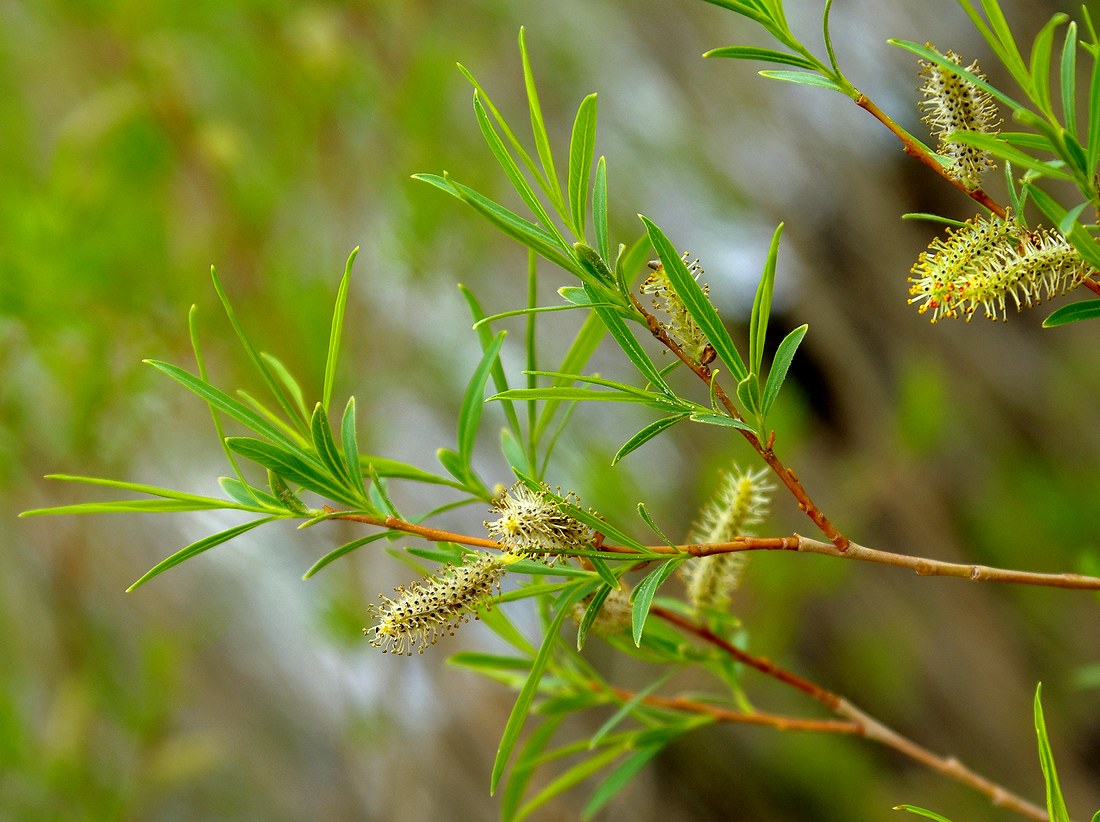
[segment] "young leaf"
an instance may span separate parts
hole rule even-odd
[[[569,156],[569,165],[568,188],[570,212],[575,237],[583,241],[585,236],[586,212],[591,167],[595,151],[595,140],[597,117],[597,96],[594,92],[583,99],[578,109],[573,128]]]
[[[336,370],[346,305],[350,284],[350,278],[352,267],[359,251],[359,246],[353,249],[346,262],[345,271],[339,286],[330,329],[330,334],[326,360],[322,398],[322,404],[325,411],[329,410],[336,374]]]
[[[519,737],[558,637],[558,631],[574,605],[594,590],[598,583],[577,583],[573,589],[560,597],[556,612],[546,628],[542,643],[532,663],[531,671],[520,692],[509,716],[499,744],[490,779],[490,793],[495,794],[508,761]]]
[[[610,261],[611,257],[610,249],[608,205],[607,168],[605,156],[601,156],[597,162],[595,177],[593,185],[593,219],[597,249],[605,261]]]
[[[613,458],[611,465],[615,464],[624,457],[661,433],[687,417],[688,413],[678,413],[657,420],[644,427],[627,441],[618,451]]]
[[[761,413],[766,418],[779,392],[795,354],[808,329],[808,324],[803,324],[788,333],[778,347],[769,369],[768,376],[763,391],[763,395],[761,403]]]
[[[1067,131],[1076,138],[1078,138],[1076,111],[1076,63],[1077,25],[1075,21],[1070,21],[1066,33],[1060,63],[1060,87],[1063,115]]]
[[[211,266],[211,276],[215,290],[246,354],[257,370],[285,413],[298,429],[304,430],[307,422],[304,418],[295,413],[294,403],[280,384],[274,377],[246,334],[227,296],[214,267]]]
[[[764,348],[768,322],[770,314],[776,269],[779,243],[784,224],[780,222],[773,234],[763,273],[756,292],[750,319],[749,350],[749,360],[751,371],[757,375],[761,375]]]
[[[358,492],[364,488],[364,480],[361,463],[359,459],[356,426],[356,406],[354,397],[349,397],[342,419],[341,434],[341,443],[343,448],[346,470],[352,485]]]
[[[1046,328],[1052,328],[1090,319],[1100,318],[1100,299],[1092,299],[1063,306],[1052,313],[1043,321],[1042,326]]]
[[[322,404],[318,403],[315,407],[310,423],[310,428],[313,445],[318,457],[333,479],[340,481],[349,486],[353,486],[347,467],[337,447],[330,428],[327,415]]]
[[[239,402],[213,386],[176,366],[155,360],[143,360],[148,364],[168,375],[211,405],[257,433],[288,448],[297,448],[296,443],[274,425]]]
[[[627,357],[655,389],[671,398],[676,395],[663,378],[657,368],[628,328],[620,315],[616,310],[594,305],[593,310]]]
[[[818,67],[816,63],[804,57],[771,49],[746,46],[733,46],[711,49],[703,54],[703,58],[726,58],[746,60],[754,60],[794,66],[812,71],[817,71]]]
[[[634,590],[632,597],[633,606],[632,615],[632,634],[635,645],[640,647],[645,624],[648,617],[652,601],[658,589],[678,567],[684,559],[670,559],[663,562],[640,583]]]
[[[560,214],[565,216],[566,210],[562,197],[560,182],[557,176],[551,151],[549,138],[541,110],[533,73],[525,40],[525,30],[521,27],[519,34],[519,45],[526,91],[528,100],[532,130],[537,152],[541,161],[547,183],[546,192]]]
[[[845,91],[835,80],[819,74],[803,71],[769,70],[763,70],[757,73],[765,77],[808,86],[829,89],[847,95]]]
[[[352,495],[342,483],[342,477],[335,477],[314,457],[298,449],[292,449],[250,437],[229,437],[226,441],[229,448],[238,454],[274,472],[288,481],[320,495],[358,509],[363,507],[365,501]]]
[[[583,650],[588,634],[598,615],[611,591],[619,587],[608,584],[604,584],[595,591],[590,598],[578,627],[576,646],[578,651]]]
[[[466,203],[496,226],[501,231],[565,270],[580,276],[580,268],[568,255],[567,246],[563,246],[559,239],[547,231],[483,196],[470,188],[448,178],[427,174],[414,174],[412,178],[429,183]]]
[[[467,386],[460,412],[458,422],[457,438],[459,455],[466,464],[470,462],[477,434],[477,430],[485,400],[484,396],[485,386],[493,369],[498,363],[498,356],[507,332],[501,331],[495,337],[484,353]]]
[[[1049,81],[1054,32],[1056,28],[1068,19],[1067,15],[1059,13],[1052,16],[1036,36],[1033,42],[1030,58],[1030,73],[1033,91],[1032,98],[1041,112],[1051,120],[1055,119],[1051,105]]]
[[[269,516],[229,528],[199,540],[173,554],[155,566],[126,589],[129,593],[161,573],[207,550],[230,540],[259,526],[275,520],[277,517]]]
[[[474,91],[473,102],[476,118],[486,142],[514,188],[527,206],[546,230],[553,235],[559,244],[564,245],[565,241],[547,212],[492,126],[481,102],[477,90]]]
[[[459,288],[467,302],[483,353],[493,343],[493,335],[486,320],[486,316],[480,303],[470,289],[460,283]],[[494,386],[497,391],[504,391],[509,387],[507,377],[502,364],[498,357],[491,372]],[[509,424],[516,436],[520,435],[520,423],[513,404],[504,402],[504,412]]]
[[[903,810],[932,820],[935,822],[951,822],[953,821],[937,813],[915,806],[907,804],[894,806],[893,810]]]
[[[609,764],[627,749],[621,745],[606,749],[574,765],[552,781],[521,808],[514,819],[519,822],[550,800],[583,781]]]
[[[387,537],[393,533],[392,531],[384,531],[356,539],[344,544],[326,554],[314,563],[305,573],[301,579],[308,580],[333,561],[365,545]]]
[[[1040,761],[1046,785],[1046,801],[1048,814],[1050,822],[1070,822],[1070,818],[1059,783],[1041,704],[1041,682],[1037,687],[1034,699],[1034,719],[1037,736]]]
[[[275,376],[283,385],[289,393],[293,401],[298,414],[302,420],[308,420],[309,414],[305,404],[303,393],[299,384],[283,363],[273,355],[262,351],[260,355],[263,360],[272,370]]]

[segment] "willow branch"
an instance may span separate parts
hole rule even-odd
[[[703,641],[720,649],[737,661],[810,696],[836,715],[857,725],[857,729],[850,732],[888,747],[923,765],[988,797],[994,806],[1013,811],[1027,817],[1044,822],[1048,819],[1045,810],[975,772],[955,758],[938,755],[889,728],[842,697],[785,669],[766,659],[749,654],[706,628],[660,606],[652,606],[649,612]]]
[[[907,569],[921,576],[940,576],[966,579],[972,581],[1016,584],[1080,590],[1100,590],[1100,578],[1072,573],[1045,573],[1022,571],[975,564],[955,563],[889,552],[851,543],[843,550],[833,544],[795,535],[784,537],[742,537],[729,542],[646,546],[646,553],[674,556],[684,554],[699,557],[744,551],[774,550],[810,553]],[[342,514],[337,510],[326,506],[325,510],[336,518],[403,532],[434,542],[447,542],[495,550],[504,550],[504,546],[494,540],[427,527],[391,516],[381,517],[362,514]],[[597,549],[602,552],[626,555],[640,555],[634,548],[603,543]]]
[[[752,431],[737,429],[751,446],[755,449],[796,499],[799,507],[837,547],[841,552],[846,549],[848,541],[811,499],[793,470],[787,467],[779,460],[772,447],[774,438],[763,444]],[[696,362],[684,352],[652,313],[645,308],[632,292],[630,298],[635,308],[645,319],[651,334],[671,351],[704,382],[733,419],[745,422],[738,409],[715,378],[711,370],[707,365]]]
[[[934,171],[967,196],[982,206],[1003,219],[1007,219],[1007,209],[992,198],[980,188],[970,190],[960,181],[950,176],[946,169],[927,148],[896,123],[869,98],[862,94],[854,102],[877,119],[901,141],[905,153],[916,158]]]

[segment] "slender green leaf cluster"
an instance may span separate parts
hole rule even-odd
[[[735,465],[733,471],[722,473],[717,490],[701,511],[688,536],[688,542],[700,544],[728,542],[739,536],[753,536],[752,526],[762,522],[766,516],[771,494],[775,489],[774,484],[766,480],[767,469],[743,470]],[[739,587],[748,558],[746,553],[738,551],[702,557],[684,564],[681,568],[692,604],[696,609],[717,611],[725,609],[729,604],[733,591]]]
[[[927,112],[923,119],[939,139],[938,152],[949,161],[947,172],[970,190],[980,187],[983,173],[996,166],[989,153],[975,146],[950,140],[957,132],[972,132],[995,136],[1000,121],[993,97],[986,90],[956,73],[945,69],[936,63],[921,61],[921,73],[924,83],[920,90],[924,98],[919,104]],[[970,73],[985,80],[975,60],[965,68]],[[946,51],[945,59],[961,66],[961,58],[954,51]]]
[[[380,595],[380,603],[369,605],[368,612],[379,620],[376,625],[363,630],[373,644],[385,653],[411,656],[414,646],[419,654],[427,647],[436,643],[441,635],[453,635],[456,628],[475,617],[478,607],[486,605],[498,589],[507,564],[501,558],[478,553],[459,565],[448,565],[436,574],[394,589],[397,595],[394,599]]]
[[[1019,310],[1075,287],[1093,270],[1062,235],[1051,229],[1025,230],[1012,221],[994,217],[987,219],[978,215],[959,227],[947,231],[946,237],[937,237],[919,257],[911,272],[910,303],[919,303],[919,314],[930,312],[933,324],[943,317],[971,319],[980,305],[989,319],[1006,319],[1009,303]]]

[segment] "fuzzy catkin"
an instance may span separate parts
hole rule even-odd
[[[988,153],[972,146],[948,140],[955,132],[966,131],[992,135],[997,133],[1000,121],[994,100],[989,93],[971,81],[935,63],[920,61],[921,73],[924,83],[920,90],[924,97],[918,105],[926,111],[923,120],[939,140],[937,152],[949,161],[946,172],[970,191],[980,187],[982,175],[995,165]],[[966,71],[985,81],[976,61],[965,67]],[[963,65],[959,55],[949,50],[943,56],[956,65]]]
[[[702,510],[688,537],[690,543],[730,542],[737,536],[750,536],[750,526],[757,524],[765,518],[773,485],[765,480],[767,469],[755,471],[742,471],[735,466],[735,470],[723,476],[713,497]],[[747,561],[746,552],[730,552],[701,557],[684,565],[682,573],[692,605],[699,610],[722,610],[728,606],[733,592],[740,584]]]
[[[455,629],[475,616],[478,607],[489,602],[499,587],[506,565],[500,558],[479,554],[460,565],[448,565],[436,574],[394,589],[397,597],[391,598],[380,595],[380,603],[369,605],[368,612],[378,620],[377,624],[364,630],[371,644],[385,652],[400,655],[411,655],[414,647],[421,653],[445,634],[453,636]]]

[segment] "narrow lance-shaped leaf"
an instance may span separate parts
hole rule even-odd
[[[749,351],[749,360],[752,371],[759,376],[762,372],[763,355],[767,329],[771,308],[777,262],[779,243],[784,224],[780,223],[773,234],[763,273],[756,292],[750,318]]]
[[[468,383],[459,415],[457,435],[459,453],[466,464],[470,462],[477,434],[477,430],[485,400],[485,386],[494,367],[498,362],[498,357],[507,332],[501,331],[493,339],[489,346],[484,350],[482,358]]]
[[[1062,105],[1062,110],[1067,130],[1070,134],[1079,139],[1077,127],[1076,94],[1076,63],[1077,25],[1075,21],[1070,21],[1066,33],[1060,63],[1060,86]]]
[[[266,517],[232,527],[199,540],[173,554],[155,566],[126,589],[129,593],[159,574],[207,550],[230,540],[266,523],[273,521],[277,517]]]
[[[323,405],[319,402],[315,407],[310,424],[311,435],[315,451],[324,466],[334,480],[349,486],[353,486],[347,467],[335,443]]]
[[[647,425],[622,445],[612,460],[612,466],[629,454],[677,423],[688,417],[688,413],[679,413],[659,419]]]
[[[571,591],[560,597],[556,612],[547,626],[541,646],[533,661],[530,674],[522,687],[508,719],[499,744],[491,775],[490,792],[495,793],[509,759],[519,737],[558,637],[558,631],[574,605],[594,590],[600,583],[578,583]]]
[[[293,423],[297,429],[304,431],[307,421],[296,413],[293,400],[275,378],[245,332],[231,304],[214,267],[211,266],[211,276],[216,292],[235,332],[250,361],[257,370],[287,416]]]
[[[645,625],[652,605],[652,601],[658,589],[671,575],[684,559],[671,559],[665,561],[646,577],[634,590],[632,598],[633,603],[632,616],[632,634],[635,645],[640,647]]]
[[[521,27],[519,34],[519,42],[526,92],[528,100],[532,131],[537,151],[544,171],[547,184],[546,193],[560,214],[565,218],[567,212],[561,193],[561,186],[556,172],[551,150],[549,138],[543,117],[525,38],[525,29]]]
[[[1043,328],[1051,328],[1065,325],[1085,320],[1100,318],[1100,299],[1092,299],[1063,306],[1052,313],[1043,321]]]
[[[594,156],[597,119],[597,95],[593,93],[585,97],[580,104],[574,123],[570,146],[568,187],[570,212],[574,234],[578,239],[583,240],[585,236],[586,214],[591,166]]]
[[[322,464],[306,453],[249,437],[228,437],[227,444],[234,452],[274,472],[284,478],[324,497],[358,508],[363,507],[364,501],[352,495],[339,479],[332,477]]]
[[[358,451],[356,424],[356,406],[354,397],[349,397],[342,419],[341,434],[341,440],[347,472],[352,484],[358,491],[362,491],[364,484],[364,479]]]
[[[476,118],[486,142],[517,193],[541,224],[555,239],[562,247],[566,244],[565,240],[526,179],[492,126],[481,102],[477,91],[474,91],[473,103]]]
[[[604,260],[610,262],[611,258],[609,231],[607,175],[607,166],[605,157],[601,156],[597,162],[596,171],[593,186],[593,219],[597,249]]]
[[[1060,786],[1047,731],[1041,703],[1041,682],[1037,687],[1034,699],[1034,719],[1038,743],[1040,762],[1046,785],[1046,800],[1048,815],[1050,822],[1070,822],[1070,818]]]
[[[814,62],[804,57],[771,49],[746,46],[732,46],[712,49],[702,55],[706,58],[725,58],[769,62],[794,66],[812,71],[816,71],[818,67]]]
[[[358,246],[353,249],[346,262],[344,273],[339,286],[330,329],[329,343],[326,358],[322,398],[322,405],[326,412],[330,407],[331,399],[334,386],[345,311],[350,284],[350,276],[354,262],[359,252]]]
[[[764,388],[761,404],[761,413],[766,418],[779,393],[795,354],[808,329],[808,325],[804,324],[790,331],[780,344],[772,361]]]

